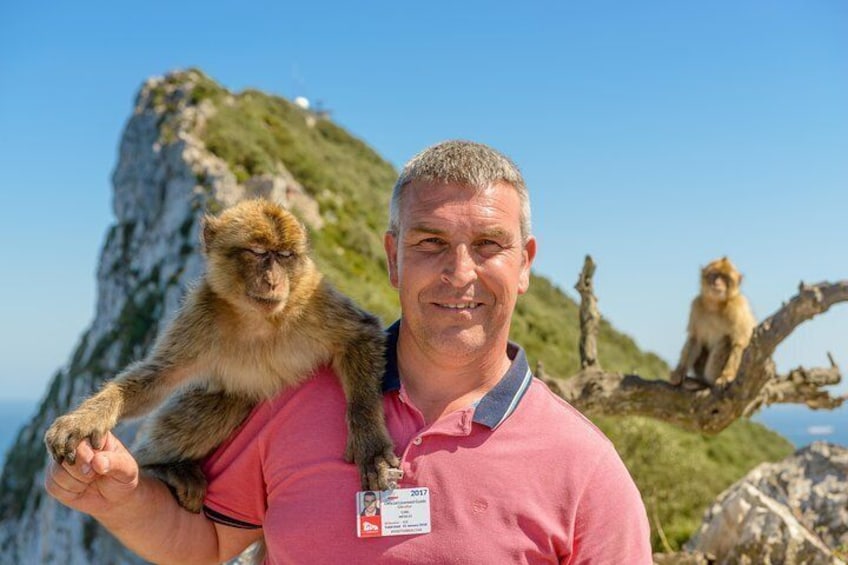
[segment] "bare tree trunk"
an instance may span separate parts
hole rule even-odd
[[[590,368],[601,369],[597,357],[597,336],[600,320],[600,315],[597,305],[597,300],[594,294],[592,279],[595,271],[595,264],[590,255],[586,255],[583,268],[575,288],[581,296],[579,315],[581,335],[579,345],[579,350],[581,361],[581,369],[585,370]]]

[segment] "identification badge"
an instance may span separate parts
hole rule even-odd
[[[431,532],[430,513],[430,491],[425,487],[396,489],[387,491],[363,491],[357,493],[357,537],[364,538],[402,535],[425,534]]]

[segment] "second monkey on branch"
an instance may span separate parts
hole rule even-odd
[[[756,322],[747,300],[740,292],[742,276],[726,256],[709,263],[701,272],[701,292],[692,302],[687,332],[688,336],[677,366],[671,374],[670,383],[676,386],[682,384],[685,378],[689,375],[711,386],[722,386],[735,378],[743,352],[749,343]]]
[[[185,508],[195,512],[201,511],[206,482],[198,462],[229,436],[256,403],[302,381],[322,364],[331,364],[342,383],[347,402],[348,438],[345,459],[357,463],[365,490],[386,490],[400,477],[399,463],[384,421],[381,386],[384,364],[385,338],[378,319],[360,309],[326,282],[308,255],[307,232],[292,214],[268,200],[248,200],[204,220],[203,237],[208,272],[188,296],[181,310],[145,359],[127,368],[74,411],[57,419],[46,433],[45,442],[55,459],[73,464],[76,446],[86,438],[94,448],[100,447],[106,435],[120,420],[144,415],[164,401],[165,405],[143,426],[134,456],[147,471],[167,483]]]

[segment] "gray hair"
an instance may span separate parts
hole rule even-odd
[[[512,186],[518,194],[521,206],[520,215],[521,236],[525,242],[531,233],[531,220],[529,194],[523,178],[517,166],[506,156],[483,144],[460,140],[450,140],[428,147],[408,161],[402,170],[394,186],[390,206],[389,232],[397,234],[400,227],[399,222],[401,203],[406,186],[415,181],[455,184],[477,190],[483,190],[499,182],[503,182]]]

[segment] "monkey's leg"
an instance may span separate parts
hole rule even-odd
[[[344,459],[356,463],[360,472],[363,490],[383,490],[395,488],[402,475],[399,460],[394,452],[393,444],[385,423],[382,399],[381,382],[385,364],[384,349],[385,338],[378,326],[376,332],[368,330],[350,341],[346,349],[334,359],[334,367],[342,382],[347,400],[348,439]]]
[[[692,374],[698,381],[706,382],[706,378],[705,375],[707,362],[709,358],[711,350],[705,346],[703,346],[699,349],[700,353],[692,362]]]
[[[681,352],[680,359],[678,365],[671,374],[669,380],[672,385],[677,386],[681,384],[689,371],[693,368],[695,361],[700,354],[702,347],[694,337],[688,337]]]
[[[200,468],[199,461],[225,440],[247,416],[255,402],[242,396],[196,388],[188,390],[170,399],[140,431],[140,438],[134,453],[140,465],[145,471],[166,483],[182,507],[196,513],[201,511],[206,488],[206,480]]]
[[[137,416],[148,412],[162,401],[173,388],[178,379],[172,378],[175,372],[167,369],[154,361],[144,360],[130,366],[113,380],[105,384],[99,392],[86,400],[74,411],[56,419],[45,434],[45,442],[54,459],[60,462],[65,460],[74,465],[76,448],[81,441],[87,439],[94,448],[98,449],[102,447],[105,436],[121,419]]]
[[[711,349],[704,370],[704,378],[711,386],[717,384],[721,385],[727,382],[719,379],[723,376],[724,369],[729,359],[731,351],[731,343],[729,337],[722,340]]]

